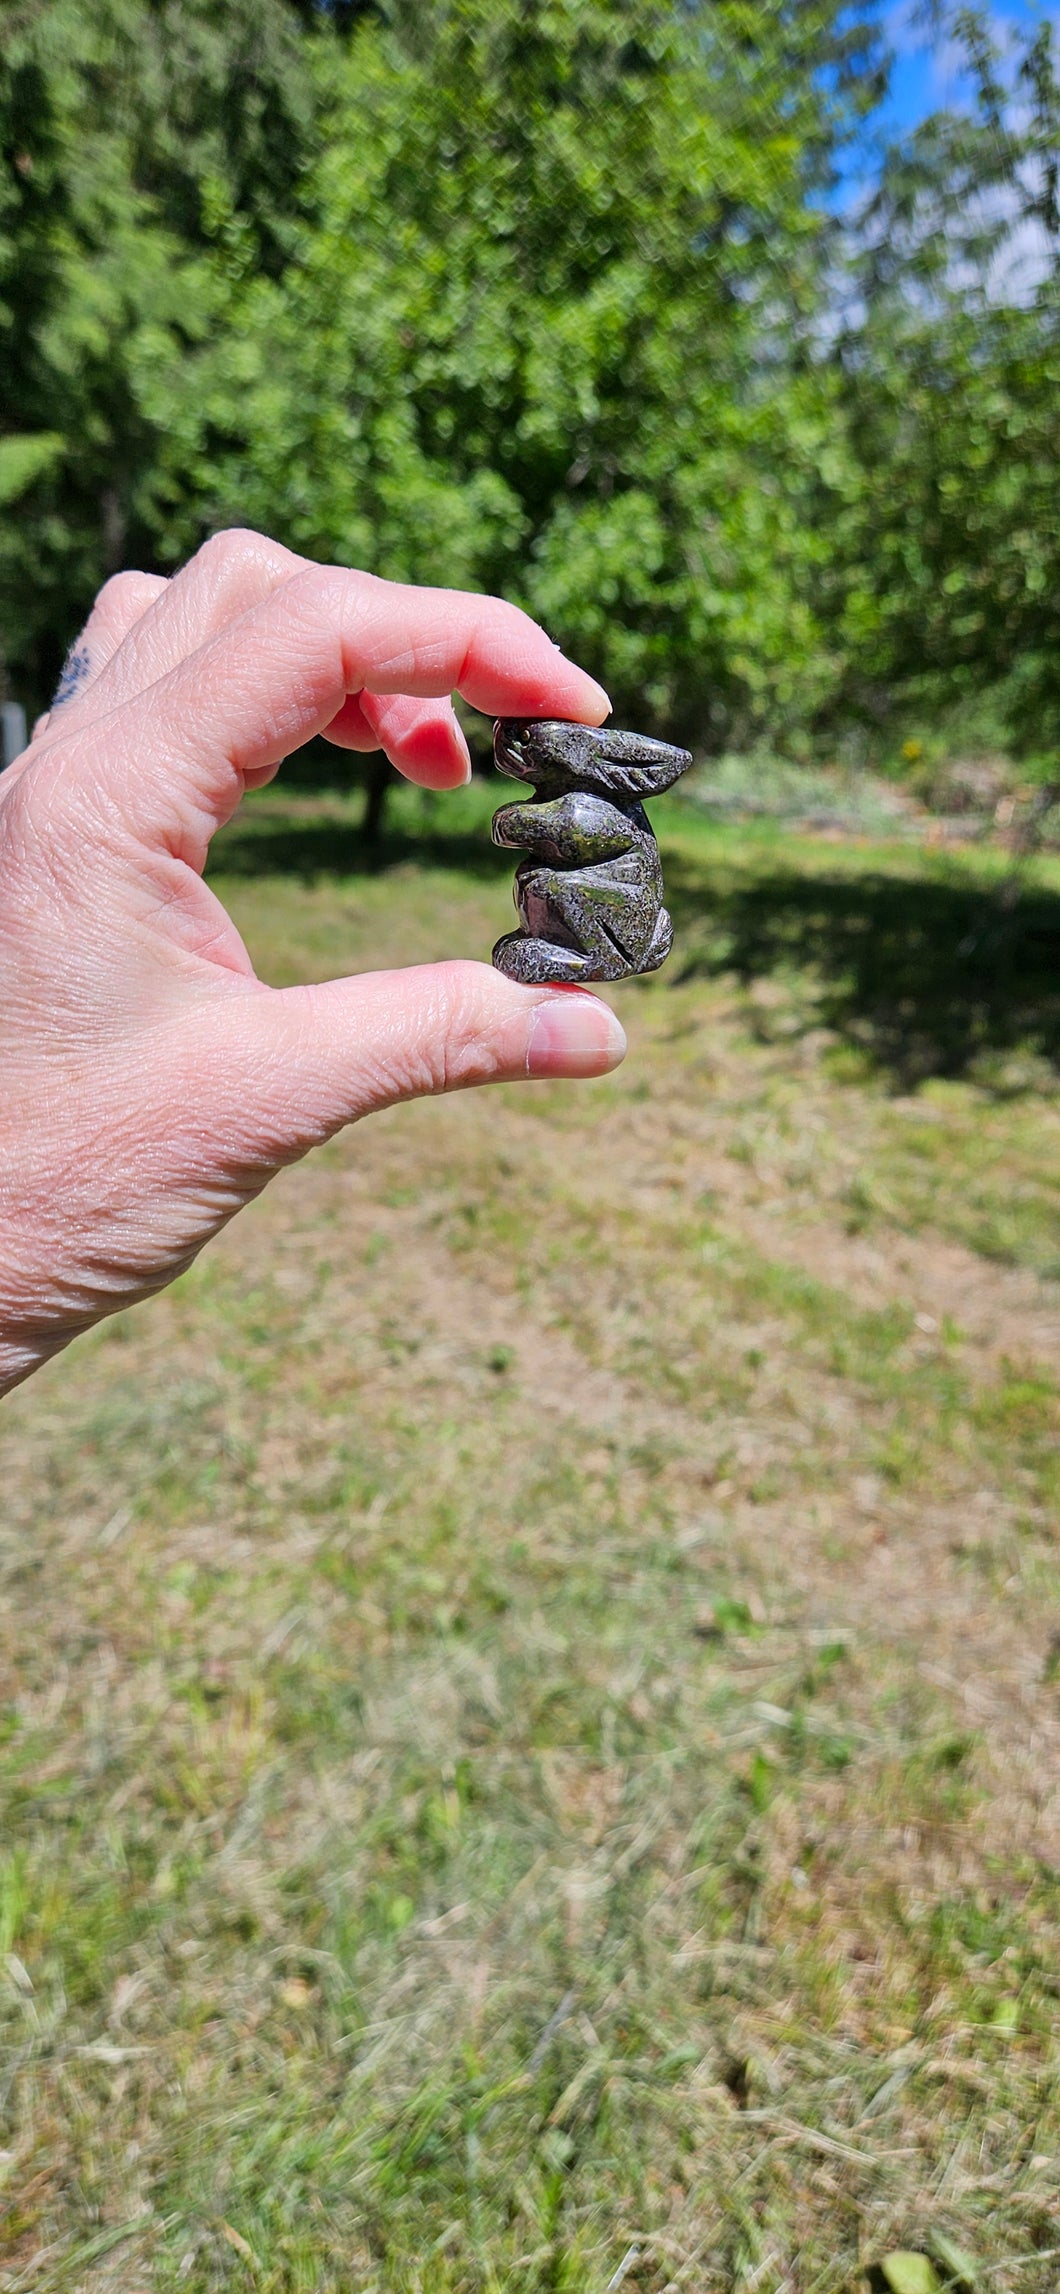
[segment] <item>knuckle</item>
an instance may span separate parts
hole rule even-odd
[[[423,1056],[430,1076],[429,1090],[444,1092],[483,1078],[496,1067],[496,1011],[486,1008],[480,966],[456,963],[440,966],[435,1025]]]
[[[132,601],[142,596],[145,586],[151,586],[151,577],[139,571],[124,570],[111,575],[96,594],[95,610],[105,612],[109,609],[125,607]]]
[[[198,565],[208,572],[224,574],[230,568],[250,557],[256,540],[252,530],[233,527],[220,530],[211,535],[201,544],[196,556]]]
[[[352,598],[367,599],[391,587],[378,577],[358,569],[335,563],[325,563],[287,555],[286,560],[289,571],[289,590],[304,595],[340,615],[347,610]]]
[[[259,603],[306,563],[281,545],[251,528],[234,527],[223,529],[207,539],[178,579],[216,615],[245,610],[249,605]]]
[[[284,607],[293,624],[306,633],[315,632],[328,643],[341,645],[348,618],[350,576],[344,569],[327,567],[310,562],[291,560],[282,589]]]
[[[296,599],[304,598],[315,605],[333,595],[338,605],[343,601],[350,576],[342,568],[324,566],[311,561],[288,558],[286,562],[288,571],[287,594]]]
[[[219,530],[204,541],[197,554],[199,561],[209,568],[218,568],[222,573],[260,564],[277,567],[290,563],[290,554],[279,544],[252,528],[234,526]]]

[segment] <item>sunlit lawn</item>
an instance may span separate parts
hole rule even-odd
[[[1052,2294],[1060,2281],[1060,1567],[1060,1093],[1060,867],[1043,864],[1012,906],[1000,861],[713,829],[675,804],[661,809],[679,944],[663,975],[615,993],[632,1040],[626,1068],[593,1087],[527,1087],[392,1111],[285,1176],[169,1295],[98,1332],[3,1405],[0,1580],[0,2287],[30,2289],[517,2290],[842,2294],[889,2287],[901,2251],[927,2256],[915,2293]],[[402,795],[378,869],[365,873],[352,799],[269,791],[227,835],[214,870],[265,976],[276,981],[449,954],[484,955],[509,916],[508,869],[486,840],[487,788],[445,803]]]

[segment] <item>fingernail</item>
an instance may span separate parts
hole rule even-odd
[[[601,717],[610,716],[612,709],[612,704],[610,698],[605,689],[594,680],[586,676],[586,682],[591,686],[595,699],[595,704]]]
[[[619,1064],[627,1048],[625,1033],[610,1007],[598,999],[581,993],[569,994],[560,990],[536,1007],[532,1013],[527,1053],[527,1075],[534,1077],[592,1076],[606,1073]]]

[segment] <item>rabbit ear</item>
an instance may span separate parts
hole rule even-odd
[[[557,791],[576,787],[629,802],[659,794],[674,783],[692,764],[691,753],[639,734],[556,720],[499,720],[495,730],[494,754],[499,769],[514,778],[531,781],[539,788]]]
[[[592,748],[591,761],[579,762],[579,776],[603,793],[630,798],[649,798],[669,788],[692,764],[692,754],[686,750],[638,734],[604,729],[590,733]]]

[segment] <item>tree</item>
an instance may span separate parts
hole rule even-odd
[[[180,369],[162,359],[141,377],[140,398],[165,446],[155,492],[163,550],[179,555],[209,519],[251,518],[313,554],[332,555],[401,578],[492,586],[518,598],[608,681],[618,704],[666,729],[704,731],[810,714],[835,683],[836,662],[811,600],[826,539],[804,514],[821,465],[836,460],[831,380],[812,353],[828,227],[821,199],[838,138],[878,90],[871,7],[852,11],[833,0],[723,0],[675,9],[652,0],[429,0],[413,14],[362,17],[344,50],[318,51],[325,125],[288,268],[274,279],[247,262],[217,331]]]
[[[225,269],[251,262],[267,278],[284,268],[313,126],[313,86],[298,9],[276,0],[101,0],[91,11],[67,0],[3,0],[0,51],[0,500],[0,642],[28,700],[39,700],[98,582],[131,554],[150,562],[156,526],[152,490],[159,441],[137,377],[160,360],[175,365],[216,325],[225,300]]]
[[[948,31],[963,43],[976,101],[968,111],[938,115],[891,153],[866,220],[860,275],[865,308],[840,345],[844,406],[864,484],[847,505],[838,639],[850,662],[848,694],[932,707],[994,687],[1028,772],[1047,786],[1060,781],[1060,218],[1057,201],[1060,107],[1055,33],[1046,24],[1023,39],[1009,74],[981,11],[963,7],[948,20]],[[871,472],[886,471],[887,485],[869,487]]]

